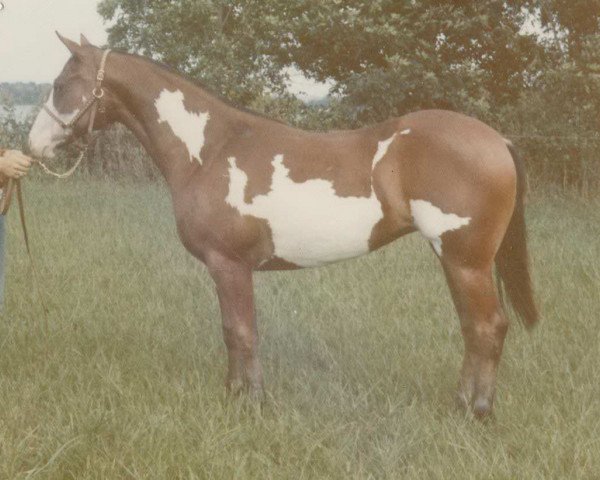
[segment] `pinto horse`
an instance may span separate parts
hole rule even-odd
[[[253,294],[253,272],[319,266],[368,253],[406,234],[418,230],[430,243],[443,268],[461,323],[465,352],[458,388],[458,401],[481,418],[492,411],[497,369],[508,324],[493,277],[494,263],[515,311],[528,327],[538,320],[528,265],[524,211],[525,176],[521,161],[516,157],[510,142],[482,122],[454,112],[434,110],[416,112],[363,129],[322,133],[301,130],[236,107],[163,66],[137,55],[104,51],[90,44],[83,36],[80,44],[59,36],[71,53],[30,133],[30,149],[35,156],[52,158],[56,148],[94,129],[102,129],[117,121],[125,125],[140,141],[163,174],[171,194],[179,237],[189,253],[205,263],[216,285],[228,355],[227,388],[262,396],[263,378],[257,351],[258,337]]]

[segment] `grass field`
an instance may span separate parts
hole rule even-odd
[[[32,241],[50,314],[46,322],[32,289],[29,266],[21,241],[16,208],[9,215],[7,300],[0,328],[0,478],[97,479],[145,478],[286,479],[567,479],[600,479],[600,201],[546,194],[531,198],[528,213],[535,282],[543,316],[540,326],[530,334],[514,321],[508,335],[499,377],[495,420],[483,425],[455,411],[453,397],[463,350],[459,327],[438,263],[422,239],[412,235],[373,255],[321,269],[255,275],[262,357],[268,395],[262,412],[242,400],[227,399],[224,394],[225,354],[216,299],[208,274],[178,243],[166,189],[160,185],[113,183],[80,179],[62,182],[28,181],[26,191]]]

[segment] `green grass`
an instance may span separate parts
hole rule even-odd
[[[419,236],[410,236],[371,256],[319,269],[255,275],[263,366],[269,398],[261,413],[242,400],[226,399],[223,386],[226,359],[214,289],[205,269],[186,253],[178,240],[166,189],[159,185],[112,183],[79,179],[61,182],[29,181],[25,187],[32,242],[50,314],[46,322],[32,284],[15,208],[9,218],[7,298],[0,328],[0,478],[97,479],[143,478],[288,479],[468,479],[598,478],[600,474],[600,201],[548,194],[532,198],[528,211],[535,280],[543,321],[531,335],[514,321],[508,336],[499,377],[495,420],[483,425],[455,411],[453,399],[463,349],[458,323],[438,262]]]

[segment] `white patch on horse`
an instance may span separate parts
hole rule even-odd
[[[400,132],[400,135],[408,135],[411,131],[411,129],[409,128],[406,129]]]
[[[191,162],[194,158],[202,165],[200,153],[204,145],[205,138],[204,134],[207,123],[209,119],[209,112],[198,112],[198,113],[187,111],[184,105],[184,94],[179,90],[172,92],[166,89],[164,89],[155,101],[155,106],[159,115],[158,122],[168,124],[175,135],[186,145]]]
[[[373,160],[372,168],[374,169],[377,164],[386,154],[390,145],[393,141],[396,135],[394,133],[389,139],[378,142],[378,147]]]
[[[250,215],[267,220],[271,229],[275,256],[303,267],[315,266],[360,255],[369,252],[369,240],[373,228],[383,217],[382,207],[372,188],[370,197],[341,197],[337,195],[331,182],[323,179],[313,179],[297,184],[289,178],[289,170],[283,163],[283,154],[275,155],[272,163],[274,168],[270,193],[257,196],[249,203],[245,203],[244,194],[248,181],[246,173],[238,167],[235,158],[229,158],[229,191],[225,201],[244,215]],[[393,138],[381,142],[372,163],[373,168],[385,153]]]
[[[69,132],[60,125],[45,109],[41,109],[36,118],[29,134],[29,144],[31,152],[36,156],[41,157],[54,157],[54,150],[59,143],[66,139]],[[49,97],[45,105],[48,109],[65,123],[67,124],[79,113],[80,109],[76,109],[69,113],[61,113],[55,108],[53,94],[53,90],[51,90]],[[82,97],[82,104],[85,104],[85,97]]]
[[[411,211],[415,225],[424,237],[430,241],[438,256],[442,256],[442,241],[441,237],[445,232],[456,230],[463,226],[468,225],[471,219],[470,217],[461,217],[452,213],[445,213],[440,209],[429,202],[424,200],[410,200],[410,205]]]

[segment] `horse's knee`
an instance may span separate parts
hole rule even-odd
[[[506,316],[501,310],[497,310],[492,317],[491,323],[491,327],[497,339],[503,341],[507,333],[509,326],[509,322]]]
[[[227,324],[223,326],[224,341],[228,349],[236,350],[245,356],[253,354],[258,341],[256,333],[250,328],[243,324],[234,323],[236,324]]]
[[[482,356],[497,360],[500,356],[502,352],[504,341],[509,325],[507,318],[501,311],[497,310],[487,317],[478,319],[472,323],[472,331],[471,335],[474,349]]]

